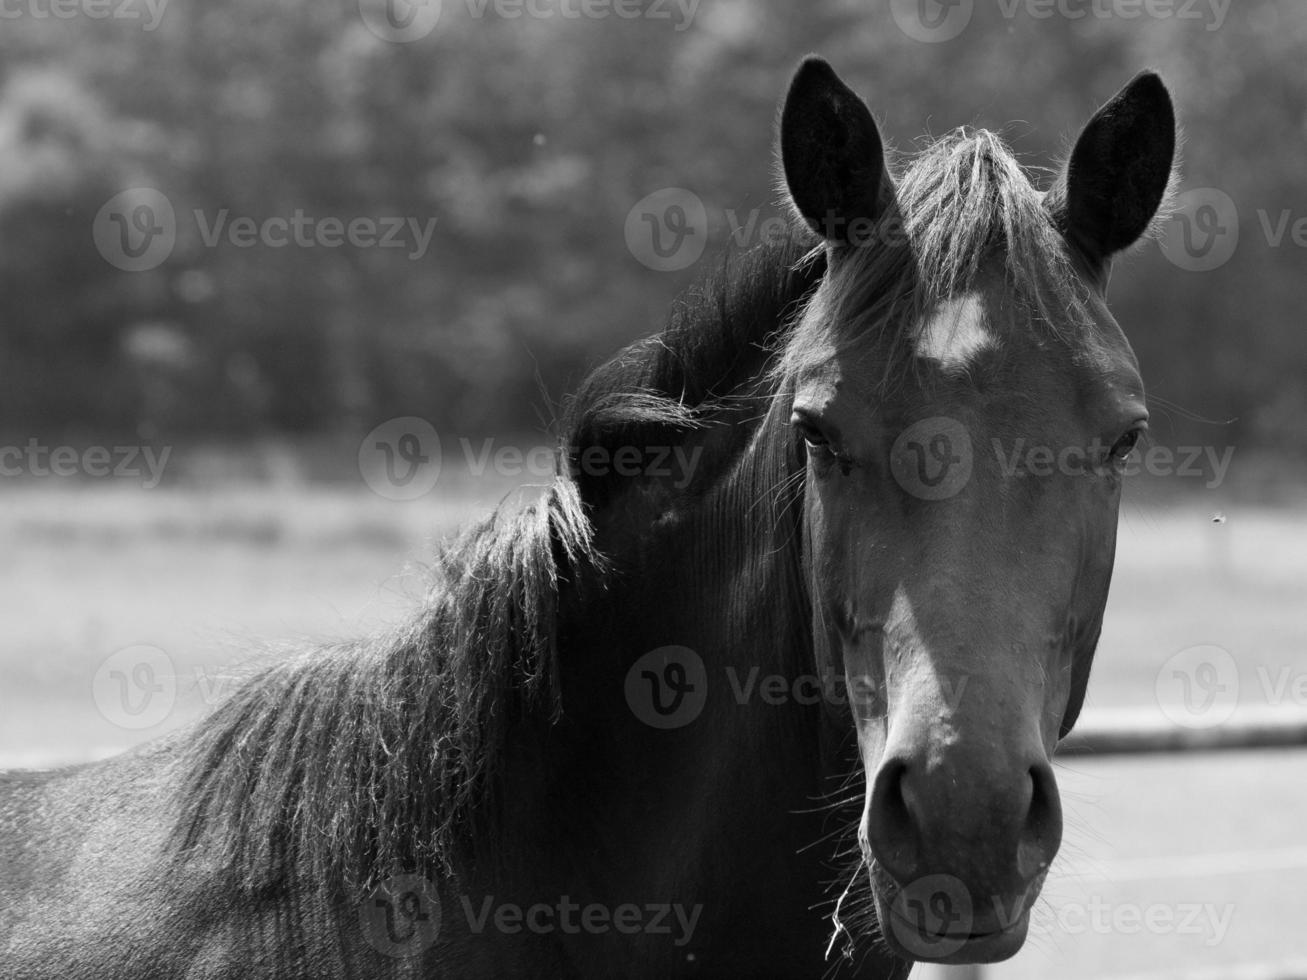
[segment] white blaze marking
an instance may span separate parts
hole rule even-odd
[[[946,371],[959,371],[966,368],[972,359],[980,350],[996,348],[997,340],[986,328],[983,304],[979,296],[972,295],[967,297],[948,300],[941,305],[925,324],[917,343],[917,355],[935,360]]]

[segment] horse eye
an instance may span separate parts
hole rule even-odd
[[[810,451],[832,452],[829,440],[817,425],[809,417],[796,413],[792,416],[790,424],[803,439]]]
[[[1124,433],[1111,447],[1110,456],[1115,462],[1125,462],[1129,457],[1136,447],[1143,431],[1141,427],[1137,426]]]

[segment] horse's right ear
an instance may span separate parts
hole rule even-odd
[[[797,211],[816,233],[832,244],[849,244],[871,235],[873,224],[880,218],[887,198],[883,145],[878,129],[864,102],[844,84],[825,60],[811,55],[801,63],[791,83],[781,113],[779,143],[785,186]]]

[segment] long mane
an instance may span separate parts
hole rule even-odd
[[[396,871],[449,869],[458,843],[477,833],[478,805],[488,796],[508,727],[521,715],[553,712],[557,704],[555,628],[560,580],[584,563],[595,562],[589,522],[573,486],[560,479],[535,503],[516,513],[502,508],[437,556],[430,599],[415,621],[389,635],[313,650],[278,664],[243,686],[199,726],[181,756],[181,854],[202,846],[205,860],[230,870],[243,887],[256,891],[290,876],[357,885]]]

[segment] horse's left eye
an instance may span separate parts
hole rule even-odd
[[[1110,451],[1110,456],[1113,461],[1119,463],[1126,462],[1136,447],[1143,431],[1141,427],[1136,426],[1125,433],[1114,443]]]

